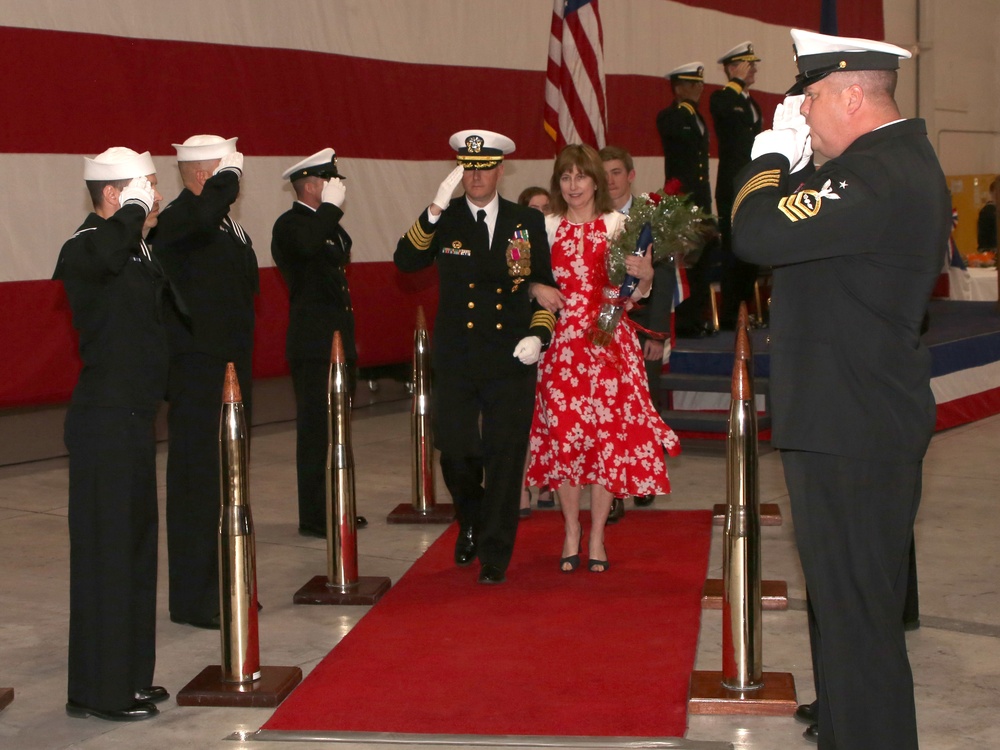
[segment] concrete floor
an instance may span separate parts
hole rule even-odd
[[[996,510],[1000,480],[1000,416],[937,434],[925,463],[924,500],[916,526],[922,627],[908,635],[922,746],[936,750],[994,746],[1000,693],[1000,557],[997,553],[1000,517]],[[148,750],[260,747],[261,743],[229,739],[234,732],[257,730],[269,718],[272,709],[179,707],[172,699],[162,704],[159,718],[129,725],[69,718],[64,714],[68,617],[67,461],[61,457],[0,467],[0,687],[14,687],[15,701],[0,713],[0,747],[23,750],[142,748]],[[366,607],[294,607],[291,594],[314,575],[325,574],[325,542],[297,535],[293,423],[279,422],[254,428],[251,494],[256,531],[259,592],[265,607],[260,616],[261,657],[263,665],[298,665],[307,673],[367,611]],[[357,408],[353,422],[358,508],[371,525],[359,533],[360,574],[398,579],[443,530],[440,526],[387,525],[385,515],[399,503],[410,501],[409,402],[404,398]],[[789,611],[764,613],[764,670],[793,673],[801,703],[813,699],[802,577],[794,547],[791,518],[778,454],[763,447],[760,462],[761,501],[780,505],[785,524],[763,529],[763,578],[788,581]],[[220,662],[218,634],[169,622],[166,606],[166,544],[161,538],[156,682],[175,694],[207,665]],[[801,737],[803,726],[790,718],[712,717],[691,716],[685,742],[660,746],[765,749],[811,747]],[[688,441],[681,456],[669,462],[674,494],[657,498],[654,509],[708,508],[725,499],[723,444]],[[718,611],[705,611],[696,669],[720,669],[721,617]],[[714,531],[709,577],[721,577],[721,531]],[[346,742],[345,747],[412,747],[383,735],[372,743]],[[642,523],[642,512],[629,503],[625,523]],[[159,454],[160,495],[164,493],[165,443]],[[627,713],[630,696],[611,696]],[[325,744],[308,740],[293,747],[318,748]],[[438,501],[450,501],[439,479]],[[561,540],[553,538],[553,561],[559,553]]]

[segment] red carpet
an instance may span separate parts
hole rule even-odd
[[[557,570],[563,536],[560,512],[537,512],[521,524],[506,584],[492,586],[477,585],[478,564],[458,569],[451,560],[458,526],[452,525],[291,694],[262,729],[269,730],[391,732],[397,733],[682,737],[686,728],[686,700],[697,640],[712,524],[710,511],[630,511],[624,521],[608,529],[606,537],[611,566],[605,574],[590,573],[583,565],[570,575]]]

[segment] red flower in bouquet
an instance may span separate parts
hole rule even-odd
[[[647,204],[654,206],[658,206],[662,198],[659,193],[650,193],[647,197]]]
[[[664,184],[663,193],[666,195],[674,196],[682,194],[682,183],[677,178],[671,178]]]

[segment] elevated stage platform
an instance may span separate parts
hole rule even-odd
[[[946,429],[1000,413],[1000,312],[996,302],[975,302],[948,300],[932,300],[929,308],[930,326],[923,338],[932,355],[932,390],[938,407],[936,430]],[[677,339],[670,358],[670,377],[676,378],[680,389],[688,376],[732,377],[734,333],[724,331],[715,336],[698,339]],[[674,412],[682,411],[726,412],[729,405],[728,393],[679,390],[672,391]],[[768,328],[752,330],[755,378],[765,383],[769,375],[769,357]],[[758,394],[758,412],[766,413],[765,397]],[[769,435],[762,428],[761,439],[768,439]],[[706,387],[706,391],[720,390]]]

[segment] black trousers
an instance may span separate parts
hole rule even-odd
[[[793,512],[797,545],[809,595],[809,621],[819,713],[821,750],[914,750],[918,747],[912,676],[907,656],[903,625],[913,524],[921,495],[921,462],[894,464],[799,451],[783,451],[782,459]]]
[[[460,524],[474,527],[477,538],[477,555],[482,564],[495,565],[505,571],[512,555],[519,517],[518,510],[523,479],[524,461],[533,411],[536,367],[524,367],[524,373],[504,378],[464,378],[451,371],[434,373],[433,415],[435,444],[441,451],[440,462],[444,481],[453,499]]]
[[[731,205],[719,205],[719,221],[722,243],[722,256],[720,325],[725,328],[732,328],[736,321],[740,302],[747,302],[748,307],[753,300],[754,285],[757,279],[759,269],[757,265],[745,262],[734,255],[732,247]]]
[[[296,454],[299,526],[316,529],[326,529],[326,465],[328,445],[328,424],[327,399],[330,364],[329,359],[293,359],[289,362],[296,403]],[[348,361],[349,391],[353,395],[356,384],[356,369],[354,361]]]
[[[219,451],[218,439],[223,387],[227,360],[203,353],[184,353],[171,356],[168,384],[168,416],[169,446],[167,470],[167,517],[169,573],[169,604],[171,617],[187,621],[206,621],[219,613],[218,531],[220,500]],[[249,435],[252,400],[251,355],[248,351],[235,361]]]
[[[155,411],[133,411],[128,409],[70,406],[65,423],[65,441],[69,454],[70,617],[68,679],[68,699],[86,706],[106,710],[122,710],[133,703],[135,690],[152,685],[155,660],[155,636],[158,516],[155,465]]]

